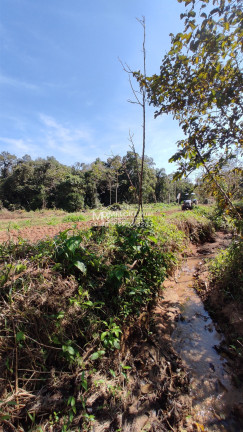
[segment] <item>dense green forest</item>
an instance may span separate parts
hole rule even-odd
[[[106,206],[116,203],[136,203],[139,189],[139,167],[141,163],[141,156],[129,150],[124,157],[116,156],[108,158],[105,162],[98,159],[88,165],[79,162],[70,167],[59,163],[54,157],[38,158],[33,161],[29,155],[19,158],[7,152],[1,152],[0,157],[0,206],[12,210],[23,208],[28,211],[43,208],[57,208],[72,212],[87,208],[94,208],[101,204]],[[193,191],[193,184],[187,179],[172,181],[173,174],[167,175],[164,169],[156,169],[152,158],[145,157],[143,189],[143,199],[145,203],[160,202],[174,202],[180,192],[182,199],[185,194]]]
[[[57,208],[70,212],[78,211],[87,208],[95,208],[101,205],[107,206],[117,203],[133,204],[138,202],[139,181],[141,157],[132,151],[128,151],[124,157],[117,156],[111,157],[104,161],[97,159],[89,165],[77,162],[74,166],[67,166],[60,163],[53,157],[39,158],[32,160],[30,156],[26,155],[21,158],[4,151],[0,155],[0,208],[6,208],[10,210],[24,209],[28,211],[39,209]],[[197,198],[202,202],[207,202],[208,198],[214,195],[217,199],[217,191],[212,187],[212,183],[201,172],[194,183],[187,178],[173,180],[173,174],[166,174],[165,170],[156,168],[153,159],[146,156],[144,165],[143,196],[144,203],[154,203],[158,202],[169,203],[176,202],[179,193],[180,201],[184,199],[186,194],[195,193]],[[230,164],[217,175],[218,181],[224,190],[236,201],[242,198],[242,173],[235,164]]]

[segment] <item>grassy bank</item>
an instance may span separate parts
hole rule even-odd
[[[138,328],[133,335],[133,343],[140,344],[152,338],[153,327],[149,317],[150,311],[159,293],[163,280],[179,264],[180,258],[186,250],[189,240],[202,241],[213,234],[213,225],[205,216],[196,210],[178,215],[171,214],[169,221],[163,216],[153,216],[140,225],[119,224],[108,226],[95,226],[86,231],[66,230],[54,238],[33,244],[21,240],[16,244],[10,242],[0,245],[1,287],[1,340],[0,344],[1,364],[1,419],[5,431],[88,431],[97,419],[107,417],[115,422],[120,414],[126,412],[132,404],[131,397],[137,386],[128,386],[139,375],[138,366],[132,358],[126,356],[128,337],[132,329]],[[168,359],[161,383],[160,405],[164,410],[164,418],[177,431],[181,420],[169,406],[186,387],[186,380],[175,372],[174,385],[176,391],[170,392],[171,374]],[[103,395],[94,408],[91,401],[94,393]],[[109,430],[119,430],[113,423]],[[174,359],[174,371],[178,365]]]
[[[236,376],[236,381],[239,379],[243,381],[243,368],[242,364],[243,352],[243,328],[242,324],[243,318],[243,271],[242,267],[243,257],[243,240],[239,237],[234,239],[228,248],[219,252],[215,258],[208,263],[207,267],[209,275],[209,285],[206,291],[204,285],[201,286],[200,294],[203,296],[205,303],[214,318],[218,323],[223,331],[226,339],[227,345],[222,345],[222,351],[226,351],[227,355],[234,361],[234,369]]]

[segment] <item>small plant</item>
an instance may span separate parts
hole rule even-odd
[[[85,216],[80,214],[72,213],[74,214],[70,214],[64,217],[62,221],[65,222],[77,222],[86,220]]]
[[[80,259],[80,255],[86,252],[85,251],[81,244],[82,238],[80,235],[69,237],[67,233],[71,230],[69,229],[59,234],[59,235],[56,239],[56,244],[55,259],[63,264],[67,269],[68,272],[74,267],[79,270],[84,274],[86,274],[87,269],[84,263]]]
[[[91,360],[95,360],[99,359],[105,355],[105,350],[99,350],[97,351],[96,351],[92,354],[90,358]]]
[[[76,401],[74,397],[75,396],[70,396],[67,403],[70,408],[69,415],[69,423],[72,423],[74,416],[77,412],[76,405]]]
[[[95,420],[95,416],[91,414],[85,413],[83,415],[83,419],[82,430],[86,432],[87,430],[87,432],[91,430],[91,428],[90,430],[92,424]]]
[[[131,369],[131,367],[129,366],[125,366],[127,365],[120,364],[121,369],[121,373],[125,379],[126,380],[128,379],[127,375],[127,371]]]
[[[102,332],[101,335],[100,339],[103,344],[105,348],[113,350],[116,349],[120,349],[120,335],[122,332],[119,326],[114,322],[112,318],[110,318],[109,322],[103,321],[102,321],[105,326],[107,327],[106,331]]]

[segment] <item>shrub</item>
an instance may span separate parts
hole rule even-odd
[[[211,284],[221,290],[224,296],[227,297],[242,301],[243,299],[243,271],[242,267],[243,257],[243,243],[240,239],[234,241],[227,250],[221,251],[209,265]]]

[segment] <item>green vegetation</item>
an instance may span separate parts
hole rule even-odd
[[[118,203],[133,204],[137,203],[139,187],[138,172],[142,160],[137,154],[129,150],[124,157],[117,156],[110,158],[105,162],[98,159],[89,165],[78,163],[71,167],[60,164],[54,157],[33,160],[28,156],[19,159],[14,155],[4,152],[0,153],[0,209],[17,210],[24,209],[28,211],[40,209],[59,209],[73,213],[86,208],[96,208],[100,206],[107,206]],[[143,203],[164,202],[175,202],[178,193],[184,194],[193,190],[192,182],[183,179],[173,184],[171,175],[166,175],[163,169],[159,170],[154,168],[154,163],[152,159],[145,156],[143,175]]]
[[[189,228],[197,236],[209,222],[198,215],[195,220],[190,212],[183,214],[183,220],[174,218],[172,223],[167,223],[163,216],[155,216],[138,226],[122,225],[94,227],[86,231],[66,230],[53,239],[32,244],[22,241],[0,245],[1,289],[1,342],[0,346],[2,387],[6,389],[1,397],[1,418],[4,424],[11,423],[15,428],[37,431],[45,424],[53,425],[59,431],[75,430],[75,420],[79,419],[80,430],[88,430],[95,417],[86,411],[86,401],[102,383],[95,377],[104,362],[107,368],[102,372],[110,400],[122,409],[120,398],[120,385],[109,384],[109,376],[118,376],[123,389],[128,380],[131,366],[125,363],[116,366],[117,350],[121,349],[126,329],[133,326],[143,311],[148,311],[157,296],[164,278],[176,267],[187,244],[186,232]],[[52,394],[59,394],[57,399],[52,399]],[[101,411],[106,409],[102,404]],[[47,406],[46,399],[50,401]]]
[[[207,267],[209,274],[209,287],[206,292],[204,287],[200,287],[200,293],[203,297],[214,319],[218,321],[220,326],[224,332],[227,343],[226,353],[234,360],[234,366],[236,371],[236,383],[242,379],[243,336],[242,326],[243,286],[243,273],[242,269],[243,255],[243,243],[240,237],[236,237],[227,249],[220,251],[213,260],[209,261]],[[224,351],[224,346],[221,351]]]
[[[77,222],[86,220],[85,216],[81,214],[77,214],[75,213],[73,214],[69,214],[69,215],[64,217],[63,220],[63,222]]]
[[[218,288],[227,301],[234,300],[238,302],[243,302],[243,271],[242,267],[243,257],[243,245],[240,239],[232,242],[232,244],[227,249],[220,252],[213,261],[209,265],[211,284]]]
[[[6,209],[2,209],[0,212],[0,230],[5,230],[20,229],[37,226],[53,225],[57,225],[63,222],[65,222],[64,219],[69,216],[64,211],[60,210],[39,210],[27,212],[23,210],[14,211],[9,211]]]
[[[187,7],[181,17],[184,22],[184,31],[175,35],[171,34],[171,47],[168,53],[163,58],[159,74],[155,74],[151,77],[142,76],[140,72],[134,73],[143,89],[146,85],[149,100],[156,108],[155,116],[171,113],[179,123],[186,137],[178,142],[179,149],[169,160],[178,162],[179,166],[175,178],[181,178],[202,166],[204,184],[208,183],[208,188],[214,191],[222,207],[227,207],[236,214],[236,210],[232,202],[231,192],[224,183],[224,167],[228,165],[229,161],[237,161],[237,156],[242,155],[242,117],[243,113],[242,96],[242,34],[242,24],[243,12],[241,0],[223,0],[219,2],[206,0],[202,0],[198,3],[194,0],[177,0]],[[242,176],[242,167],[236,163],[233,170]]]

